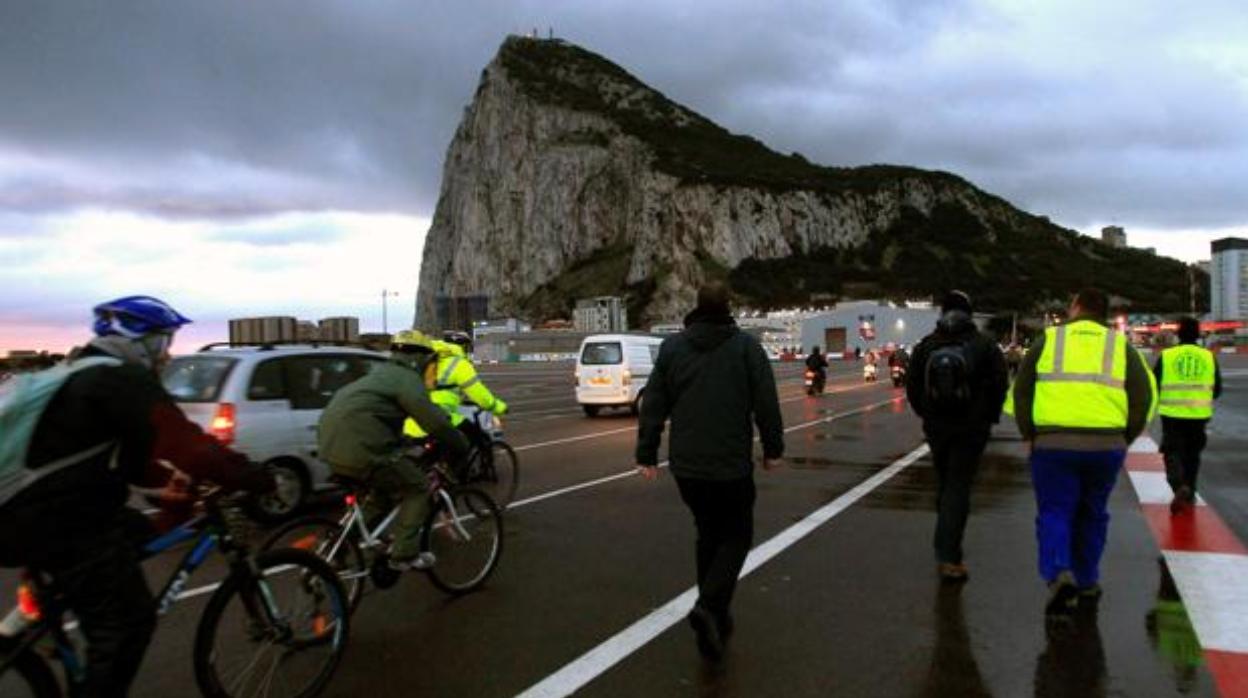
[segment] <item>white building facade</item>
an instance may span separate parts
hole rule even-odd
[[[1211,281],[1211,309],[1213,320],[1248,320],[1248,239],[1236,238],[1224,238],[1212,242]]]
[[[595,333],[619,333],[627,331],[627,313],[623,299],[616,297],[605,296],[578,300],[574,310],[573,325],[577,331]]]

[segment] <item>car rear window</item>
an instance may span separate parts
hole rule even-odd
[[[582,352],[581,363],[585,365],[609,365],[622,363],[622,348],[620,342],[596,342],[586,344]]]
[[[177,402],[211,402],[216,401],[236,359],[220,356],[193,355],[173,358],[162,373],[162,382],[165,388]]]

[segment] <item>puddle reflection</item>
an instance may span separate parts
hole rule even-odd
[[[1172,668],[1176,689],[1182,693],[1190,693],[1199,681],[1199,668],[1203,661],[1203,651],[1164,558],[1159,561],[1160,577],[1156,603],[1146,616],[1146,628],[1150,642],[1156,652]]]
[[[1039,698],[1099,698],[1107,695],[1108,680],[1105,653],[1100,632],[1095,615],[1079,614],[1073,621],[1046,624],[1047,645],[1037,659],[1034,681],[1034,697]]]
[[[927,698],[946,698],[956,696],[960,698],[990,698],[992,694],[985,685],[973,652],[965,619],[962,600],[963,585],[939,584],[937,588],[937,597],[935,605],[936,619],[936,640],[925,684],[921,695]]]

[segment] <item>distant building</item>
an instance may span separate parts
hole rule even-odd
[[[627,314],[624,302],[621,298],[612,296],[598,297],[578,300],[574,312],[573,324],[576,330],[584,332],[591,332],[610,333],[627,331]]]
[[[1248,240],[1240,238],[1225,238],[1212,241],[1211,280],[1211,307],[1213,320],[1241,320],[1248,319]]]
[[[1124,228],[1120,226],[1107,226],[1102,228],[1102,242],[1112,247],[1119,248],[1127,248],[1127,240]]]
[[[870,349],[880,349],[890,345],[906,345],[911,349],[926,335],[934,330],[941,311],[927,303],[898,306],[884,301],[855,301],[839,303],[825,312],[811,314],[802,322],[800,347],[805,351],[818,344],[824,351],[835,355],[860,349],[865,353]]]
[[[229,320],[229,341],[233,344],[254,344],[288,342],[298,341],[297,321],[295,317],[283,316],[262,317],[233,319]]]
[[[486,320],[475,322],[471,332],[474,344],[482,337],[490,334],[505,333],[518,333],[531,331],[532,325],[516,318],[502,318],[500,319]]]
[[[359,335],[358,340],[360,344],[366,348],[376,351],[388,351],[392,340],[392,335],[387,333],[364,333]]]
[[[1194,263],[1194,265],[1198,270],[1202,271],[1207,274],[1212,274],[1211,260],[1202,260]]]
[[[300,320],[296,326],[296,337],[298,342],[317,342],[320,338],[319,329],[316,323]]]
[[[435,321],[438,327],[426,329],[455,330],[471,332],[474,323],[489,319],[489,296],[485,295],[455,296],[440,295],[435,298]]]
[[[683,331],[684,327],[682,323],[663,323],[650,326],[650,334],[661,335],[675,334]]]
[[[333,317],[319,320],[319,340],[329,342],[358,342],[360,335],[358,317]]]
[[[568,330],[536,330],[538,331],[513,333],[509,332],[488,333],[474,343],[474,357],[476,361],[497,362],[568,360],[575,359],[583,338],[594,333]]]

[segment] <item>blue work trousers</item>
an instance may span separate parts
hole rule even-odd
[[[1037,449],[1031,453],[1030,464],[1037,505],[1036,525],[1039,571],[1045,581],[1052,582],[1063,571],[1071,570],[1079,587],[1090,587],[1099,581],[1099,565],[1106,543],[1110,516],[1107,510],[1108,500],[1125,458],[1125,450],[1089,452]]]

